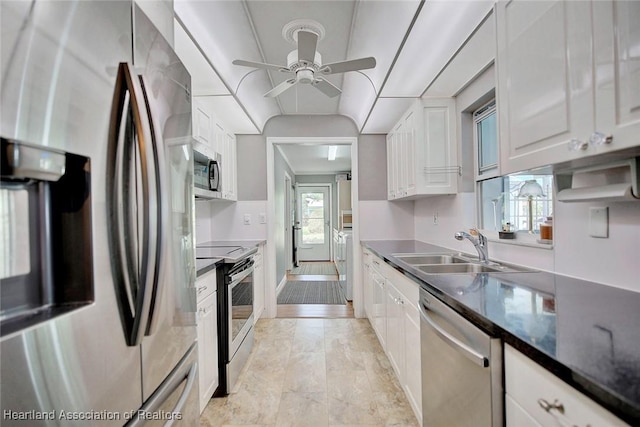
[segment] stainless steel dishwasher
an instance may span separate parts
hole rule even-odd
[[[490,337],[425,290],[421,289],[420,294],[421,335],[423,426],[428,427],[485,427],[502,427],[504,418],[502,368],[502,346],[499,339]]]

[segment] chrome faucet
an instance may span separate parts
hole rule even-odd
[[[467,232],[461,231],[455,233],[455,239],[461,241],[465,238],[471,241],[476,249],[477,250],[480,262],[487,264],[489,263],[488,246],[488,242],[485,236],[476,230],[477,238]]]

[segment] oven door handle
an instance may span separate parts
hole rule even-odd
[[[453,348],[479,366],[484,368],[489,367],[489,359],[456,338],[450,334],[435,322],[427,312],[426,307],[419,303],[418,306],[421,318],[429,325],[440,338]]]
[[[252,264],[249,268],[245,269],[238,273],[232,276],[230,276],[230,281],[229,285],[231,289],[232,288],[239,283],[245,278],[254,272],[254,268]]]

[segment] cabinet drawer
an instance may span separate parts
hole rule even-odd
[[[510,395],[505,395],[506,419],[506,426],[509,427],[511,426],[516,427],[543,427],[531,417]]]
[[[214,270],[209,271],[203,275],[197,278],[196,282],[197,302],[199,303],[207,297],[217,290],[217,282],[216,277],[217,269],[212,269]]]
[[[505,383],[506,393],[528,414],[540,425],[558,427],[570,426],[587,427],[601,427],[628,426],[626,424],[593,401],[568,385],[512,347],[505,345]],[[512,405],[507,405],[507,420],[520,419],[517,414],[508,412],[513,409]],[[556,409],[545,410],[542,406],[546,403],[562,406],[563,411]],[[518,427],[517,424],[508,423],[507,427]]]
[[[388,280],[392,281],[394,285],[406,299],[408,303],[414,306],[417,306],[419,299],[419,285],[415,282],[407,277],[379,258],[375,256],[374,260],[375,268],[377,268],[380,274],[384,276]]]

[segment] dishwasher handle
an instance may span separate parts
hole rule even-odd
[[[489,359],[450,334],[435,322],[427,312],[423,304],[418,303],[418,307],[421,318],[429,325],[433,328],[434,332],[448,344],[476,364],[484,368],[489,367]]]

